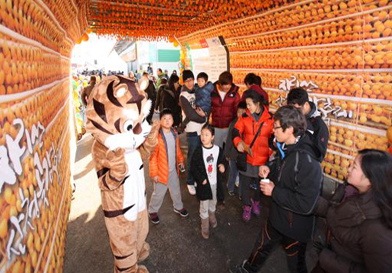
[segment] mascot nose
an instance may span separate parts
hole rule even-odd
[[[142,127],[139,122],[133,129],[133,133],[137,135],[141,133],[142,131]]]

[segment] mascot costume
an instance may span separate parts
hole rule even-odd
[[[114,256],[114,272],[148,272],[146,266],[136,264],[149,256],[149,245],[145,242],[149,227],[146,206],[145,180],[144,176],[143,161],[147,160],[157,143],[157,136],[159,128],[158,123],[154,123],[152,128],[146,120],[152,106],[144,91],[148,85],[148,81],[143,81],[138,84],[126,77],[120,76],[111,76],[104,79],[100,84],[95,87],[90,95],[87,110],[87,130],[92,133],[95,140],[92,149],[92,153],[99,182],[106,227],[109,235],[111,248]]]

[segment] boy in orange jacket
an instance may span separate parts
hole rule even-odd
[[[149,164],[150,176],[154,182],[154,190],[150,201],[148,210],[151,222],[155,224],[159,223],[159,219],[158,212],[162,204],[165,195],[168,188],[173,202],[174,212],[178,213],[181,217],[186,217],[189,215],[182,202],[179,181],[179,170],[184,171],[184,158],[181,151],[177,132],[172,128],[173,122],[173,115],[171,110],[166,108],[161,111],[160,116],[160,125],[161,125],[158,137],[158,144],[151,156]]]

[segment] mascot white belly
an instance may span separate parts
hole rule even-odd
[[[146,209],[145,183],[144,169],[140,154],[138,151],[133,151],[131,152],[126,152],[124,155],[128,168],[127,178],[124,183],[124,201],[123,208],[126,208],[130,206],[135,205],[125,213],[124,216],[127,220],[132,221],[136,220],[138,213]]]

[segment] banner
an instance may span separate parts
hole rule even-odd
[[[73,158],[72,146],[75,142],[74,120],[70,81],[70,57],[74,42],[80,38],[87,27],[86,12],[86,3],[76,3],[68,1],[46,1],[35,0],[26,2],[23,7],[19,1],[7,1],[0,13],[0,191],[0,272],[62,272],[65,249],[65,239],[71,200],[71,173]]]
[[[191,69],[195,75],[195,77],[201,72],[205,72],[209,76],[209,80],[213,82],[217,81],[221,73],[229,70],[229,53],[226,47],[225,41],[221,35],[220,37],[216,37],[207,39],[201,39],[198,45],[192,45],[195,47],[190,48],[189,55],[192,64]]]

